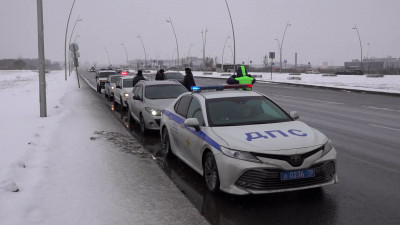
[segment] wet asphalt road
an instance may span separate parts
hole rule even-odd
[[[338,152],[338,166],[339,184],[316,190],[312,190],[256,196],[235,196],[224,194],[215,195],[208,192],[203,182],[203,178],[175,157],[165,159],[159,152],[161,148],[160,137],[157,131],[143,137],[137,128],[129,128],[126,122],[126,112],[119,112],[115,111],[114,115],[120,119],[122,125],[131,129],[131,133],[155,159],[163,170],[184,194],[211,224],[400,224],[400,97],[313,88],[299,87],[288,85],[265,83],[258,83],[253,89],[266,94],[288,111],[297,110],[300,114],[300,120],[320,130],[330,138]],[[197,85],[202,85],[222,83],[223,80],[196,78]],[[104,108],[113,110],[113,103],[104,99]],[[85,75],[95,85],[94,73]],[[104,94],[98,96],[104,98]]]

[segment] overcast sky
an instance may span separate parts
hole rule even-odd
[[[364,57],[400,57],[400,0],[240,0],[228,0],[233,20],[236,38],[236,62],[248,61],[261,65],[264,55],[274,50],[279,61],[278,47],[276,38],[281,41],[287,22],[291,24],[287,30],[283,46],[283,59],[287,59],[289,63],[294,63],[294,53],[298,52],[298,63],[310,62],[315,66],[327,61],[329,65],[343,65],[344,61],[360,58],[360,48],[357,33],[352,27],[357,25],[361,38]],[[180,59],[188,55],[202,57],[202,38],[201,31],[207,29],[206,56],[221,59],[226,36],[232,37],[232,31],[225,0],[76,0],[70,21],[69,32],[79,16],[83,20],[77,23],[72,39],[80,35],[76,40],[80,48],[81,62],[109,63],[105,47],[109,52],[112,65],[122,64],[126,62],[126,55],[121,43],[125,43],[129,59],[144,58],[143,48],[137,34],[142,36],[149,60],[176,57],[176,47],[175,38],[170,24],[165,21],[171,17],[178,39]],[[0,59],[11,58],[37,58],[37,9],[35,0],[0,0]],[[67,19],[73,0],[44,0],[45,54],[47,59],[64,62],[64,41]],[[225,49],[224,62],[232,62],[233,39],[229,38]]]

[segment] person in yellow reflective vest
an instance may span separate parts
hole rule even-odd
[[[227,83],[231,85],[236,84],[254,84],[256,81],[255,77],[254,79],[250,74],[248,74],[246,69],[245,66],[240,66],[237,70],[237,74],[235,75],[230,76],[227,81]],[[251,88],[246,88],[246,90],[251,90]]]

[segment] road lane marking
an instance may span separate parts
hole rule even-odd
[[[400,110],[396,110],[387,108],[382,108],[370,106],[362,106],[362,107],[370,109],[380,110],[384,111],[395,112],[400,112]]]
[[[400,129],[388,127],[378,125],[372,124],[368,124],[368,125],[381,128],[393,130],[398,131],[400,131]]]
[[[305,98],[291,96],[279,95],[272,95],[274,96],[283,97],[290,98],[299,99],[311,101],[326,103],[333,104],[342,105],[345,103],[336,102],[326,101],[313,99]]]

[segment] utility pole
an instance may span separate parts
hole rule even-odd
[[[44,34],[43,29],[44,31],[43,20],[43,7],[42,0],[37,0],[37,12],[38,34],[38,44],[39,66],[39,90],[40,112],[40,117],[47,117],[46,95],[46,90],[45,71],[45,65],[44,44]]]

